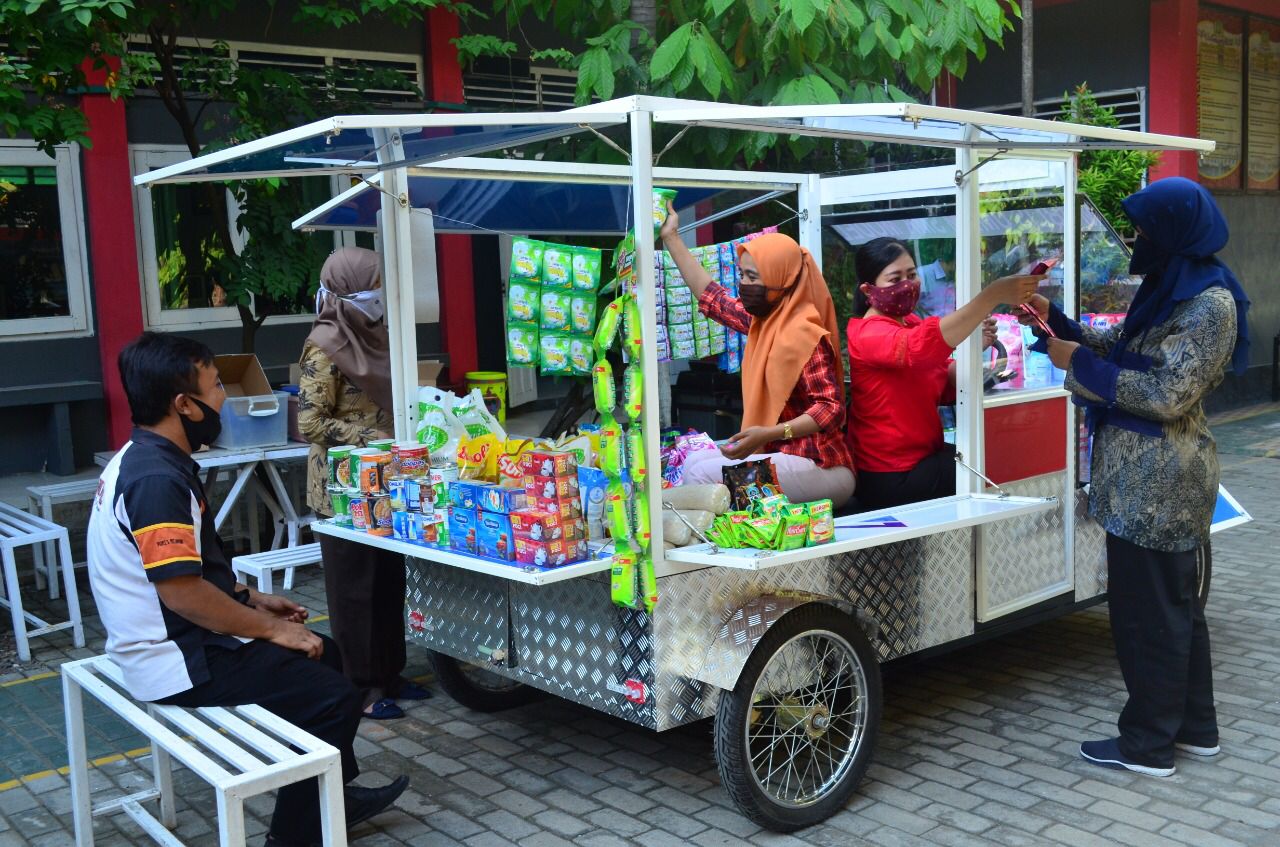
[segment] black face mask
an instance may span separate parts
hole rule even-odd
[[[212,445],[221,433],[222,427],[219,412],[196,398],[188,395],[189,399],[199,407],[203,413],[203,418],[199,421],[193,421],[186,415],[179,415],[182,426],[192,452],[199,450],[204,445]]]
[[[769,301],[769,290],[763,285],[742,285],[739,290],[739,296],[745,310],[755,318],[766,318],[776,307],[778,303]]]

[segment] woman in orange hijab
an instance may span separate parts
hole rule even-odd
[[[679,218],[672,208],[661,231],[662,243],[672,256],[705,316],[748,336],[742,364],[743,429],[722,446],[719,455],[711,451],[692,452],[686,461],[684,476],[686,483],[721,482],[722,467],[747,460],[772,459],[782,488],[794,503],[828,499],[838,508],[851,498],[855,485],[852,459],[844,435],[843,375],[834,302],[812,256],[788,236],[776,233],[763,235],[738,247],[737,259],[741,273],[740,300],[712,280],[678,235]]]

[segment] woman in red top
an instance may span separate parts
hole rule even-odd
[[[945,443],[937,406],[955,402],[953,349],[982,324],[986,347],[994,336],[994,326],[984,323],[998,304],[1023,304],[1035,293],[1041,276],[1009,276],[991,282],[971,301],[948,315],[922,319],[912,313],[921,293],[915,262],[906,244],[891,238],[876,238],[860,247],[854,258],[859,285],[855,293],[855,317],[850,320],[847,331],[851,370],[851,390],[849,438],[858,475],[859,506],[871,510],[955,494],[954,447]]]
[[[743,426],[719,451],[696,451],[685,461],[684,480],[690,483],[722,481],[722,467],[745,460],[772,459],[783,491],[795,503],[829,499],[837,509],[849,499],[855,486],[852,462],[844,436],[843,378],[834,305],[825,282],[808,252],[785,234],[767,234],[739,247],[737,258],[742,277],[739,300],[713,281],[678,236],[679,219],[672,209],[660,234],[705,316],[748,336],[742,364]]]

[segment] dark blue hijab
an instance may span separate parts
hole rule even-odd
[[[1237,337],[1232,359],[1233,371],[1241,376],[1248,365],[1249,339],[1247,313],[1250,302],[1233,273],[1214,255],[1226,245],[1229,235],[1225,219],[1210,193],[1196,182],[1182,177],[1173,177],[1156,181],[1121,202],[1129,219],[1142,231],[1135,243],[1129,272],[1146,275],[1127,313],[1120,341],[1113,348],[1108,360],[1119,363],[1128,343],[1168,319],[1177,304],[1191,299],[1210,287],[1221,286],[1232,294],[1237,308]]]

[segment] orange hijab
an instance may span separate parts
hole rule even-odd
[[[789,236],[771,232],[738,246],[739,259],[744,251],[750,254],[759,269],[761,281],[771,292],[782,292],[781,301],[766,318],[752,318],[742,363],[743,427],[776,425],[785,403],[793,391],[805,366],[824,337],[835,352],[836,378],[843,398],[843,373],[838,344],[839,332],[834,304],[824,279],[810,253]]]

